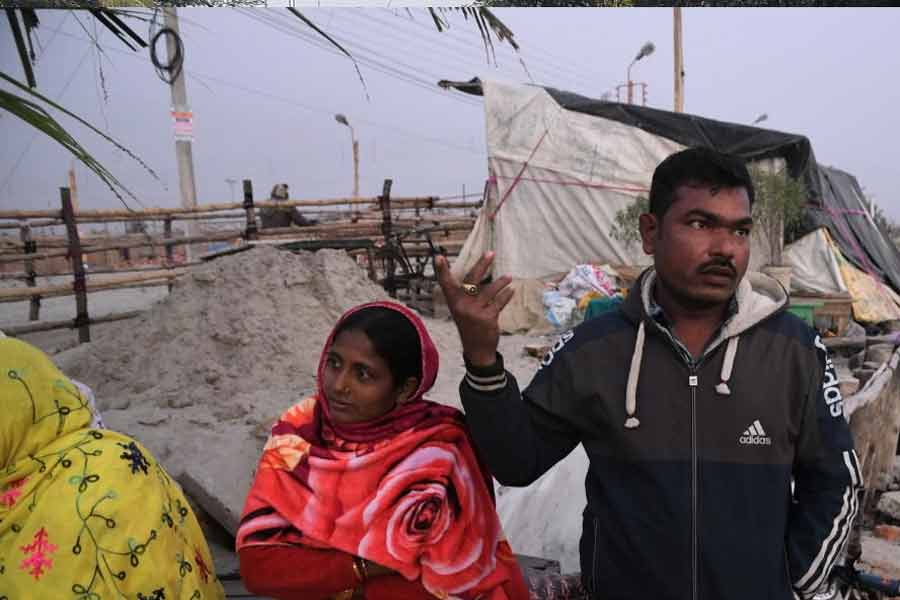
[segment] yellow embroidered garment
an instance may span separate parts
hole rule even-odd
[[[19,340],[0,339],[0,600],[51,599],[102,600],[126,598],[135,600],[218,599],[225,594],[213,571],[212,560],[201,529],[178,484],[174,482],[144,447],[124,434],[89,427],[93,415],[82,394],[41,351]]]

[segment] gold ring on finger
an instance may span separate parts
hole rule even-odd
[[[465,294],[472,296],[476,296],[479,294],[480,290],[478,285],[469,283],[462,283],[461,286]]]

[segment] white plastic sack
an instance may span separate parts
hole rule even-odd
[[[543,292],[543,302],[546,309],[545,314],[548,321],[556,328],[564,328],[568,327],[576,308],[577,304],[573,299],[562,295],[559,291],[553,290]]]
[[[576,300],[580,299],[584,294],[594,291],[608,297],[613,295],[616,290],[616,286],[609,276],[601,269],[589,264],[579,264],[574,267],[558,285],[559,292],[564,296]]]

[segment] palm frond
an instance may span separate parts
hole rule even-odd
[[[91,170],[108,186],[124,205],[127,209],[132,210],[125,201],[117,188],[124,190],[128,195],[136,200],[135,196],[111,173],[81,146],[45,109],[25,98],[4,90],[0,88],[0,108],[21,119],[32,127],[42,132],[61,145]]]
[[[55,109],[74,119],[111,143],[138,163],[157,181],[161,181],[156,172],[139,157],[133,153],[127,148],[111,137],[98,129],[84,119],[36,91],[29,88],[5,73],[0,72],[0,78],[40,100]]]

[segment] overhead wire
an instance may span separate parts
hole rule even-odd
[[[480,107],[480,102],[474,100],[458,94],[449,94],[441,90],[435,85],[438,77],[430,81],[397,67],[370,58],[364,55],[354,56],[358,62],[374,70],[416,86],[433,94],[475,107]],[[248,12],[247,16],[285,34],[313,45],[325,51],[340,56],[344,56],[338,50],[333,48],[323,40],[316,39],[313,35],[279,21],[273,21],[271,16],[266,16],[262,10],[243,9]],[[365,48],[358,44],[348,42],[349,46],[359,48],[364,52],[371,52],[370,48]]]
[[[466,41],[452,34],[449,29],[435,35],[429,35],[425,30],[434,31],[432,26],[424,24],[419,27],[416,21],[389,12],[385,15],[387,20],[379,18],[374,10],[361,14],[357,11],[345,11],[335,11],[342,16],[352,17],[353,24],[358,28],[360,18],[376,23],[403,37],[390,36],[397,40],[413,36],[438,51],[437,56],[453,56],[468,66],[472,72],[483,71],[485,64],[483,58],[474,57],[479,45],[483,43],[479,35],[471,32],[472,40]],[[524,64],[522,51],[516,52],[505,46],[497,52],[496,61],[488,65],[509,78],[518,80],[522,77],[517,67],[521,66],[523,74],[533,80],[530,71],[538,75],[544,83],[561,81],[558,68],[548,69],[529,59],[530,67]],[[341,22],[347,24],[346,20],[342,18]],[[454,48],[449,42],[456,44]]]
[[[185,74],[191,78],[199,81],[201,79],[248,93],[254,95],[297,107],[301,109],[322,114],[333,115],[335,110],[314,105],[249,86],[190,69],[185,69]],[[392,131],[404,136],[443,146],[452,149],[482,155],[486,154],[483,149],[456,143],[447,139],[428,136],[377,120],[362,117],[356,119],[359,123],[364,123],[376,128]],[[107,51],[117,53],[143,61],[148,59],[128,51],[106,47]],[[85,42],[91,41],[62,31],[61,35]]]

